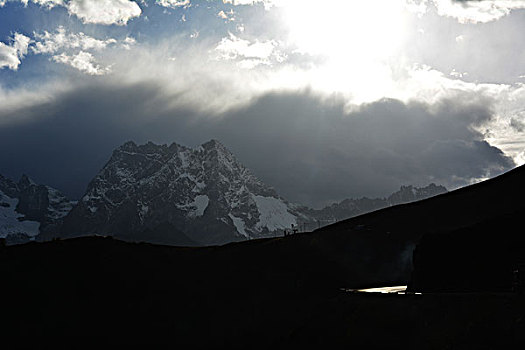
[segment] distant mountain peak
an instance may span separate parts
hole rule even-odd
[[[216,139],[210,139],[210,140],[202,144],[202,145],[204,148],[211,147],[216,147],[225,148],[223,144],[219,141]]]
[[[415,201],[431,197],[439,194],[446,193],[447,189],[443,186],[439,186],[433,183],[432,183],[424,187],[419,188],[411,185],[405,185],[400,187],[400,190],[390,195],[387,199],[390,205],[395,205]]]
[[[29,175],[23,174],[20,179],[18,183],[19,186],[24,187],[28,187],[34,185],[38,185],[28,176]]]
[[[116,149],[107,164],[91,182],[85,195],[66,220],[64,232],[79,234],[95,233],[118,236],[125,239],[134,239],[133,235],[141,235],[160,225],[164,227],[173,227],[177,231],[193,241],[203,244],[214,244],[278,234],[304,217],[296,211],[296,207],[280,197],[275,190],[258,179],[219,141],[213,139],[195,148],[190,148],[173,143],[169,146],[155,144],[151,142],[141,145],[127,143]],[[157,242],[177,244],[179,236],[170,237],[168,232],[165,237],[157,237]]]
[[[347,219],[391,206],[408,203],[428,198],[448,192],[444,186],[439,186],[432,183],[424,187],[417,187],[410,185],[402,185],[399,190],[393,193],[386,198],[369,198],[365,197],[350,199],[346,199],[338,203],[335,203],[319,210],[311,210],[310,215],[316,217],[317,219],[328,223]]]
[[[119,147],[118,146],[117,150],[126,150],[135,149],[137,148],[137,144],[135,142],[131,141],[127,141]]]
[[[204,143],[196,148],[197,151],[211,152],[215,152],[218,154],[222,154],[231,157],[235,158],[230,150],[220,142],[219,141],[215,139],[211,139],[211,140]]]
[[[57,190],[51,187],[37,184],[28,176],[23,174],[18,183],[16,183],[0,175],[0,238],[6,238],[9,244],[26,242],[33,239],[44,231],[56,228],[61,224],[61,220],[66,216],[73,207],[74,203],[70,201],[61,193]]]

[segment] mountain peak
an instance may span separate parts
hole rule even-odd
[[[0,238],[6,238],[9,244],[13,244],[24,243],[34,239],[37,235],[54,230],[73,207],[74,203],[68,200],[60,191],[48,186],[36,184],[28,175],[23,174],[18,183],[16,183],[0,175]]]
[[[18,185],[22,188],[26,188],[33,185],[38,185],[28,176],[29,175],[23,174],[20,179],[18,183]]]
[[[211,140],[203,144],[195,149],[195,151],[200,152],[204,152],[206,160],[218,164],[222,167],[240,169],[245,167],[241,164],[240,164],[232,152],[216,139],[211,139]]]
[[[286,201],[278,196],[274,190],[260,181],[218,140],[213,139],[193,149],[173,143],[169,146],[150,143],[138,146],[130,142],[119,148],[105,166],[90,184],[82,200],[65,221],[65,229],[74,233],[79,232],[106,234],[116,236],[143,235],[146,229],[167,223],[199,244],[217,244],[250,238],[272,236],[293,224],[297,224],[300,214]],[[149,237],[149,241],[179,243],[177,236],[171,236],[169,232],[164,232],[162,237]]]
[[[439,186],[433,183],[426,186],[418,188],[411,185],[405,186],[401,186],[399,191],[395,192],[386,199],[393,205],[414,201],[419,200],[445,193],[449,191],[443,186]]]
[[[204,143],[203,146],[206,145],[210,144],[213,145],[218,145],[223,146],[221,142],[216,139],[210,139],[210,140]]]
[[[200,146],[205,150],[212,150],[214,149],[222,152],[231,153],[221,142],[215,139],[211,139],[210,141],[206,142]]]
[[[118,149],[119,150],[127,150],[127,151],[136,149],[137,148],[137,144],[134,142],[130,140],[121,145]]]

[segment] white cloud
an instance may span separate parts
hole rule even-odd
[[[28,48],[30,42],[30,38],[24,35],[16,32],[11,40],[11,45],[0,42],[0,69],[6,67],[12,70],[17,70],[21,63],[21,59],[27,54]]]
[[[126,25],[130,19],[140,16],[141,10],[136,2],[127,0],[71,0],[67,5],[68,11],[81,19],[85,23],[90,23],[110,25],[112,24],[121,25]]]
[[[260,2],[265,3],[270,3],[273,1],[269,0],[223,0],[223,3],[226,4],[231,4],[235,6],[240,5],[252,5]]]
[[[405,7],[411,12],[416,14],[420,17],[421,17],[426,13],[428,9],[427,6],[428,0],[405,0]]]
[[[110,72],[109,67],[102,67],[96,63],[97,58],[101,58],[102,52],[111,47],[117,49],[121,48],[127,50],[136,44],[136,40],[132,37],[127,37],[119,42],[115,38],[110,38],[102,40],[92,37],[81,32],[77,33],[68,33],[64,27],[60,26],[55,32],[34,33],[35,41],[31,48],[34,54],[52,55],[52,60],[56,62],[66,64],[84,73],[91,75],[103,75]]]
[[[130,19],[140,16],[142,11],[135,1],[127,0],[30,0],[31,2],[48,9],[51,9],[57,6],[65,7],[71,15],[75,15],[84,23],[88,23],[109,25],[113,24],[120,25],[126,25]],[[27,6],[29,0],[0,0],[0,7],[4,6],[7,1],[13,1],[20,2]]]
[[[130,50],[132,46],[133,46],[137,43],[136,39],[135,39],[131,37],[126,37],[121,45],[124,49],[129,50]]]
[[[239,38],[230,32],[229,36],[222,39],[215,49],[219,54],[219,59],[228,60],[235,60],[240,59],[240,66],[246,68],[252,68],[260,64],[271,64],[271,58],[278,62],[282,62],[285,58],[275,50],[278,43],[272,40],[261,42],[257,40],[253,42]]]
[[[114,44],[118,41],[112,38],[105,40],[100,40],[87,35],[82,32],[78,33],[67,33],[64,27],[61,26],[57,28],[56,33],[52,33],[45,31],[41,34],[39,33],[35,33],[35,38],[36,42],[32,49],[35,54],[53,54],[60,50],[69,49],[96,50],[101,50],[112,44]]]
[[[95,62],[95,58],[90,52],[81,51],[75,55],[68,55],[64,53],[57,55],[53,56],[53,60],[57,62],[65,64],[77,69],[82,72],[91,75],[102,75],[106,74],[110,71],[109,67],[103,68]]]
[[[49,8],[52,8],[56,6],[65,6],[64,0],[33,0],[31,1],[41,6]],[[26,5],[27,4],[27,0],[25,0]]]
[[[156,4],[164,7],[175,8],[182,7],[186,8],[190,6],[191,5],[190,0],[156,0]]]
[[[19,57],[22,57],[26,55],[28,51],[28,47],[31,40],[30,38],[24,35],[19,33],[15,33],[14,38],[13,47],[17,50]]]
[[[235,19],[234,14],[235,14],[233,10],[228,11],[230,12],[225,12],[222,10],[216,15],[220,18],[225,19],[223,20],[234,21]]]
[[[6,67],[13,70],[17,70],[21,62],[18,56],[17,51],[13,46],[10,46],[0,42],[0,69]]]
[[[223,0],[223,3],[226,4],[240,5],[244,5],[248,4],[250,5],[258,1],[256,0]]]
[[[508,15],[513,10],[525,8],[525,0],[406,0],[409,9],[420,14],[426,12],[430,3],[435,6],[439,15],[449,17],[455,18],[461,23],[484,23],[494,21]]]
[[[230,4],[234,6],[247,5],[255,5],[259,3],[262,3],[267,10],[274,6],[280,6],[284,5],[291,0],[223,0],[224,5],[225,4]]]
[[[467,76],[468,74],[468,72],[459,72],[454,69],[450,72],[450,74],[449,75],[456,78],[462,78]]]

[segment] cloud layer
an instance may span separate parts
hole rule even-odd
[[[75,195],[80,195],[86,183],[104,163],[112,149],[127,140],[183,143],[194,146],[213,137],[222,140],[258,175],[292,200],[317,205],[351,196],[388,194],[402,184],[424,185],[434,181],[454,188],[496,174],[515,165],[507,155],[521,164],[525,162],[525,92],[523,62],[523,1],[391,0],[350,1],[282,0],[140,0],[0,0],[0,148],[16,150],[15,154],[0,154],[0,173],[16,176],[22,171]]]
[[[348,197],[367,195],[385,195],[403,184],[427,184],[433,181],[453,188],[509,170],[515,164],[498,149],[488,144],[474,128],[493,119],[491,101],[470,96],[460,96],[431,105],[417,102],[406,104],[396,100],[384,100],[365,105],[349,113],[345,111],[345,101],[336,97],[328,99],[306,92],[265,95],[246,106],[220,115],[212,116],[172,103],[178,98],[161,93],[162,87],[152,83],[122,87],[109,84],[78,87],[36,107],[17,109],[16,116],[33,122],[0,128],[0,147],[7,150],[16,147],[18,156],[14,158],[7,153],[0,154],[1,171],[13,176],[8,169],[23,169],[42,181],[55,185],[78,197],[89,180],[107,160],[113,148],[130,139],[140,142],[152,141],[162,143],[176,142],[194,146],[211,138],[222,140],[237,156],[259,176],[291,200],[318,206]],[[20,138],[32,141],[19,144]],[[31,117],[37,110],[38,118]]]

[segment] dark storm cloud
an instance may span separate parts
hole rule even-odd
[[[467,184],[471,179],[494,175],[513,166],[513,162],[498,149],[483,141],[482,136],[471,128],[491,119],[490,102],[481,100],[467,102],[445,101],[431,107],[421,103],[404,104],[394,100],[384,100],[369,104],[350,114],[344,114],[342,100],[323,101],[307,94],[284,95],[267,95],[245,110],[239,111],[221,126],[224,139],[235,131],[235,136],[230,143],[258,174],[281,190],[288,197],[311,204],[360,195],[384,195],[402,184],[426,184],[432,181],[454,187]]]
[[[0,173],[11,176],[26,172],[42,182],[47,183],[78,197],[89,181],[109,158],[112,149],[129,139],[139,142],[178,143],[195,146],[211,138],[218,138],[238,156],[254,173],[289,199],[311,205],[319,205],[348,197],[386,195],[402,184],[424,184],[435,182],[451,187],[467,184],[472,179],[495,175],[514,166],[513,162],[498,149],[488,144],[471,126],[483,124],[491,118],[490,101],[479,99],[468,100],[465,96],[431,106],[421,103],[406,104],[395,100],[384,100],[365,105],[350,113],[345,113],[343,98],[324,99],[308,92],[264,95],[247,106],[219,116],[202,115],[189,108],[170,108],[178,96],[165,96],[160,87],[153,84],[143,84],[126,88],[111,86],[91,86],[69,92],[52,103],[28,110],[16,111],[18,117],[34,121],[0,127],[0,148],[10,151],[0,153]]]

